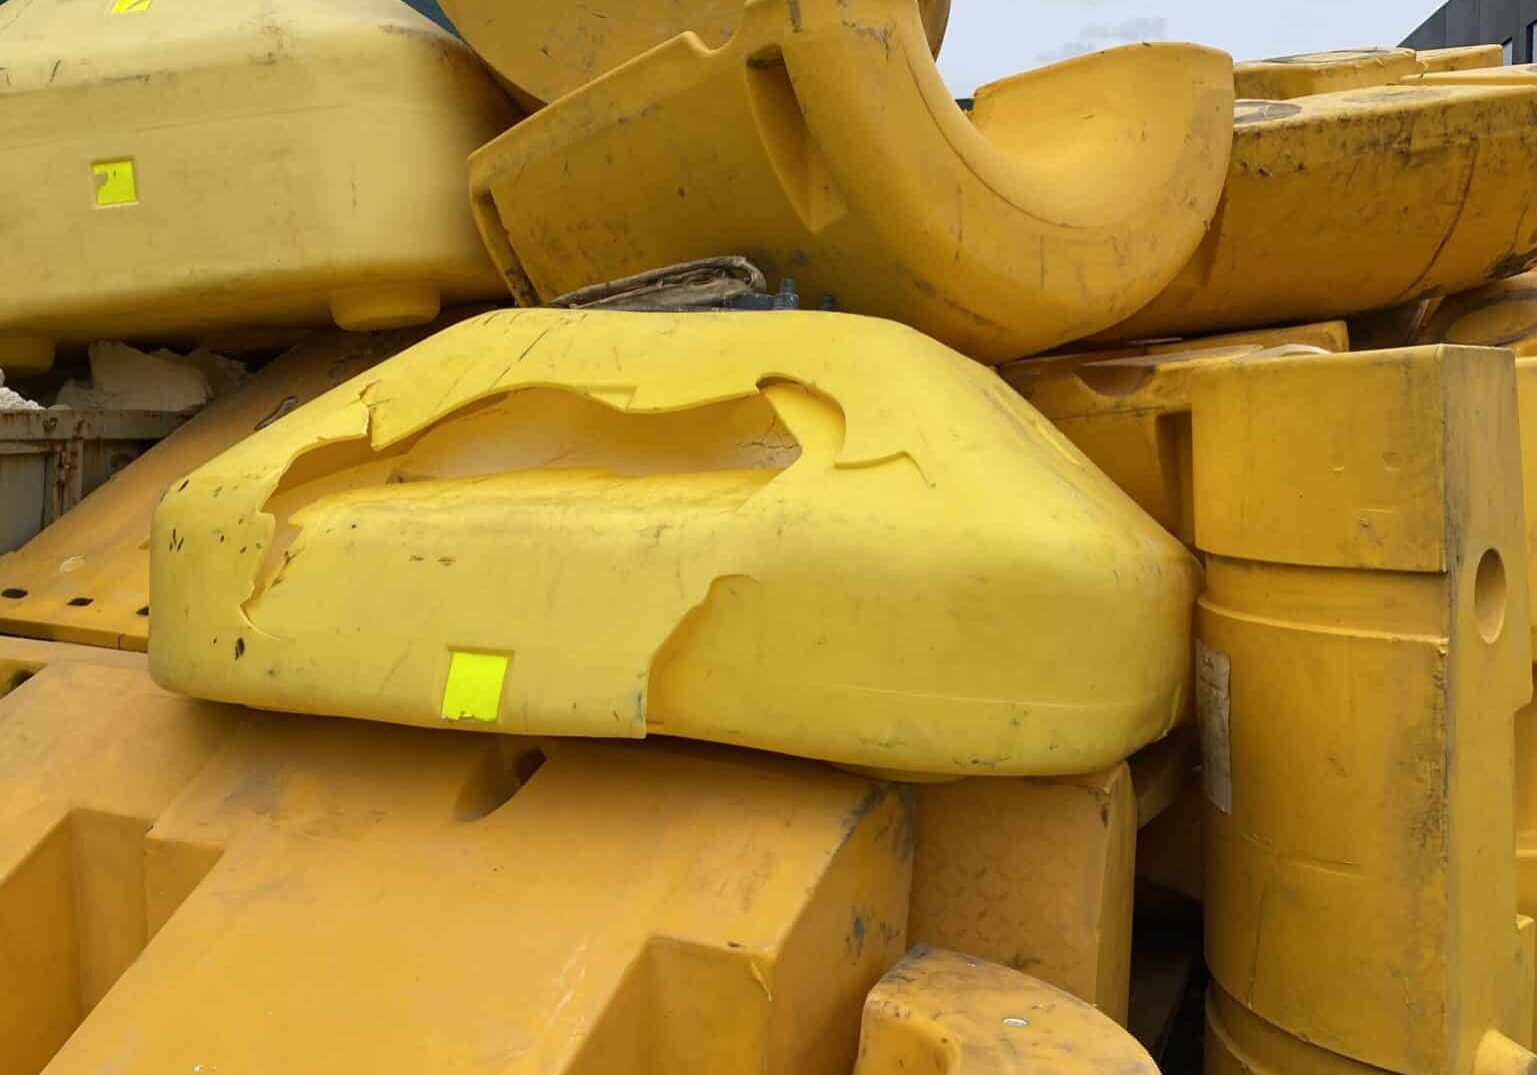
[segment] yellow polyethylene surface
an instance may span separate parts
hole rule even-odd
[[[906,791],[793,759],[682,743],[602,744],[441,735],[418,729],[268,714],[179,697],[157,689],[142,670],[85,662],[35,642],[44,667],[0,701],[0,1002],[0,1072],[60,1075],[250,1072],[326,1075],[353,1069],[385,1075],[654,1075],[658,1072],[760,1072],[766,1075],[848,1075],[855,1060],[865,996],[905,952],[914,803]]]
[[[651,732],[711,739],[887,770],[1033,775],[1088,771],[1114,763],[1167,732],[1185,705],[1195,561],[992,373],[900,325],[820,312],[688,315],[505,311],[463,322],[346,384],[221,456],[172,489],[157,511],[151,543],[152,669],[161,683],[196,696],[428,726],[547,734],[639,737]],[[480,680],[453,679],[456,653],[506,658],[494,714]],[[485,663],[459,665],[484,677]]]
[[[1417,341],[1423,343],[1444,343],[1508,348],[1522,358],[1537,356],[1537,273],[1529,272],[1442,300],[1433,314],[1418,330]]]
[[[553,104],[470,157],[475,214],[488,248],[521,305],[533,305],[581,287],[702,257],[741,253],[756,262],[773,282],[793,278],[804,304],[901,320],[978,360],[997,363],[1044,350],[1110,326],[1152,300],[1196,249],[1217,205],[1231,147],[1231,62],[1224,54],[1188,45],[1142,45],[1081,58],[982,88],[970,119],[958,109],[936,70],[912,0],[751,0],[735,37],[714,52],[692,37],[679,38]]]
[[[609,0],[599,5],[563,0],[444,0],[441,5],[470,46],[502,76],[522,102],[534,105],[553,101],[680,34],[691,31],[709,48],[719,48],[733,35],[742,17],[742,0]],[[949,19],[950,0],[917,0],[930,48],[938,55]]]
[[[329,324],[368,330],[430,322],[441,305],[499,294],[501,285],[478,242],[463,192],[463,160],[471,150],[510,125],[517,113],[473,54],[454,38],[395,0],[164,0],[115,15],[107,1],[12,0],[0,22],[7,77],[0,91],[0,181],[5,193],[6,260],[0,270],[0,368],[17,340],[23,353],[47,354],[52,342],[115,338],[164,340],[252,326]]]
[[[1418,84],[1433,86],[1460,85],[1485,86],[1505,85],[1512,86],[1537,86],[1537,63],[1505,66],[1492,66],[1467,69],[1447,69],[1437,72],[1429,72],[1413,81]]]
[[[1234,72],[1236,94],[1239,99],[1280,101],[1298,97],[1357,89],[1368,86],[1390,84],[1423,71],[1415,51],[1407,48],[1374,48],[1304,54],[1236,64]]]
[[[1338,1058],[1394,1072],[1530,1072],[1534,1059],[1514,1045],[1529,1040],[1532,998],[1532,921],[1518,917],[1514,849],[1513,713],[1531,697],[1529,616],[1516,383],[1510,355],[1487,349],[1437,347],[1378,353],[1211,363],[1191,377],[1196,538],[1207,559],[1207,589],[1200,604],[1200,710],[1206,750],[1206,951],[1224,1031],[1207,1035],[1215,1050],[1235,1054],[1207,1069],[1335,1073],[1357,1070]],[[1256,1044],[1234,1022],[1273,1030],[1292,1047],[1248,1067]]]
[[[1425,50],[1419,50],[1416,55],[1425,74],[1432,74],[1476,70],[1501,67],[1504,63],[1502,46],[1498,44],[1488,44]]]
[[[1235,89],[1239,99],[1275,101],[1397,83],[1428,74],[1498,67],[1504,62],[1500,45],[1481,45],[1417,51],[1405,48],[1381,48],[1311,53],[1235,65]]]
[[[1537,257],[1537,237],[1527,216],[1537,190],[1537,88],[1532,86],[1388,86],[1279,102],[1240,101],[1230,177],[1215,227],[1172,285],[1142,312],[1103,336],[1107,339],[1143,339],[1342,316],[1466,289],[1522,271]]]
[[[168,488],[194,468],[329,389],[422,338],[426,329],[374,334],[325,333],[292,349],[262,369],[248,384],[213,403],[16,551],[0,556],[0,632],[125,649],[145,650],[149,624],[149,534],[154,508]]]
[[[865,1009],[856,1075],[938,1074],[949,1075],[1000,1075],[1030,1072],[1039,1075],[1159,1075],[1156,1063],[1132,1037],[1094,1007],[1018,971],[959,954],[920,946],[892,969],[870,993]]]

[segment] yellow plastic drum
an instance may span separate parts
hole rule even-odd
[[[56,342],[116,338],[164,341],[261,326],[335,324],[353,330],[428,323],[442,305],[496,295],[501,286],[479,243],[462,188],[465,155],[512,123],[517,113],[473,54],[453,37],[396,0],[11,0],[0,15],[0,46],[6,73],[0,93],[0,181],[6,254],[0,269],[0,369],[47,366]]]
[[[1185,710],[1196,561],[993,373],[901,325],[831,313],[635,314],[530,310],[490,313],[444,331],[262,430],[172,487],[157,512],[151,537],[151,667],[161,685],[199,697],[424,726],[549,735],[639,737],[654,733],[720,741],[890,771],[933,774],[1050,774],[1097,770],[1165,734]]]

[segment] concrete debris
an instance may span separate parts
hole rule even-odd
[[[22,396],[11,389],[0,387],[0,410],[42,410],[41,405]]]
[[[4,387],[4,372],[0,369],[0,410],[38,410],[42,409],[41,405],[24,397],[12,390]]]
[[[171,351],[162,349],[154,353],[154,357],[182,363],[196,368],[204,374],[215,399],[225,396],[243,387],[252,378],[252,373],[244,363],[204,348],[200,348],[186,355],[178,355]]]
[[[206,405],[215,395],[205,364],[227,389],[231,375],[218,364],[228,361],[210,352],[197,352],[185,357],[166,351],[148,354],[120,342],[100,342],[90,345],[89,355],[92,377],[89,385],[73,380],[66,383],[58,392],[58,403],[77,410],[130,410],[184,412],[194,411]]]

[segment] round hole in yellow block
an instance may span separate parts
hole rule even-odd
[[[1475,578],[1474,597],[1474,614],[1480,635],[1487,642],[1492,644],[1499,639],[1504,625],[1507,601],[1507,579],[1501,556],[1496,550],[1490,549],[1480,559]]]

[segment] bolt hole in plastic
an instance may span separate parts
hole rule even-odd
[[[22,599],[28,596],[28,591],[20,588],[7,588],[0,592],[0,595],[7,599],[18,600]]]
[[[515,744],[511,751],[504,748],[488,750],[483,760],[461,790],[453,812],[456,820],[463,822],[477,821],[493,814],[515,796],[533,777],[544,763],[546,756],[542,750],[528,746],[526,742]]]
[[[1478,564],[1474,586],[1474,616],[1481,637],[1488,643],[1495,643],[1501,635],[1506,617],[1507,595],[1507,579],[1501,556],[1496,550],[1490,549],[1484,553]]]
[[[94,603],[94,599],[90,597],[77,596],[66,603],[71,607],[88,607]]]

